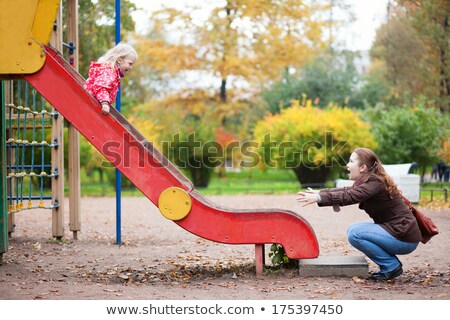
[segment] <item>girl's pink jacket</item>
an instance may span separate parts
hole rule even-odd
[[[84,88],[101,103],[104,102],[111,104],[115,101],[120,83],[121,78],[119,73],[119,69],[108,64],[95,62],[91,62],[89,69],[89,76],[84,85]]]

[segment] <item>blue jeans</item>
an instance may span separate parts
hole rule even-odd
[[[411,243],[398,240],[379,225],[372,222],[361,222],[350,225],[347,232],[349,243],[365,254],[370,259],[380,267],[380,272],[390,272],[399,266],[400,262],[396,255],[402,255],[411,253],[417,248],[418,242]]]

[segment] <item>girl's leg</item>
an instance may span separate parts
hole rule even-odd
[[[416,249],[418,243],[410,243],[401,241],[392,236],[380,226],[371,222],[361,222],[350,226],[347,233],[349,242],[356,248],[364,253],[369,258],[380,267],[380,272],[386,273],[391,271],[400,266],[400,262],[396,255],[399,254],[406,254],[410,253]]]

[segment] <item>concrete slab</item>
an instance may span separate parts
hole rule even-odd
[[[361,277],[368,277],[368,263],[364,256],[324,256],[314,259],[299,259],[299,275],[303,277],[327,277],[331,276],[354,277],[354,276]]]

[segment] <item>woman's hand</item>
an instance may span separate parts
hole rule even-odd
[[[297,200],[298,202],[302,202],[304,203],[303,206],[309,205],[315,203],[317,203],[319,199],[318,192],[319,191],[315,191],[310,188],[309,188],[305,191],[298,192],[297,196]]]

